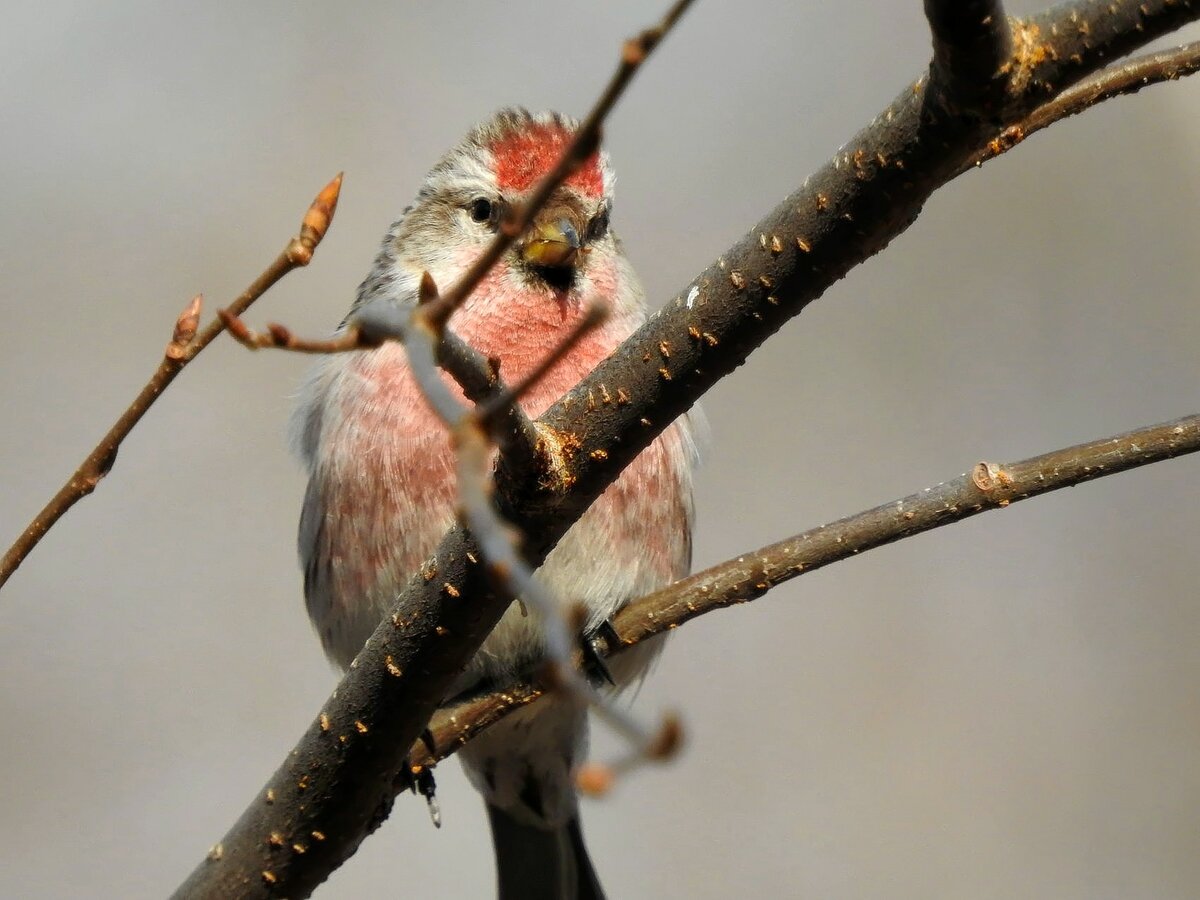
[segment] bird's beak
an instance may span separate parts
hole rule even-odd
[[[566,219],[562,218],[557,221],[537,225],[521,250],[524,260],[532,265],[553,268],[566,268],[575,264],[581,247],[581,242],[576,228]]]

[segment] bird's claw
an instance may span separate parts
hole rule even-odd
[[[605,619],[593,630],[582,635],[581,644],[584,671],[593,682],[605,681],[612,686],[616,686],[616,682],[601,652],[601,641],[606,649],[610,650],[620,644],[620,639],[610,619]]]

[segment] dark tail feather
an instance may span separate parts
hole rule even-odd
[[[604,900],[604,894],[585,848],[578,817],[559,830],[547,830],[520,823],[502,810],[489,804],[488,811],[496,859],[499,900]]]

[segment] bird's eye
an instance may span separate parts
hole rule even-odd
[[[494,216],[495,206],[491,201],[486,198],[480,197],[472,201],[469,207],[469,211],[472,219],[476,222],[481,223],[487,223],[492,221]]]
[[[587,237],[588,242],[595,241],[603,238],[608,231],[609,221],[609,214],[607,209],[603,209],[593,217],[588,224]]]

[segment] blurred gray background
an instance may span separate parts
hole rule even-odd
[[[690,733],[678,763],[640,772],[584,811],[592,850],[613,897],[1182,898],[1200,894],[1200,584],[1198,460],[1190,457],[1019,505],[822,570],[749,605],[684,627],[637,702],[643,713],[680,708]],[[286,242],[313,194],[339,169],[347,176],[337,221],[311,268],[288,277],[249,316],[320,334],[339,321],[385,230],[437,156],[475,122],[506,102],[582,114],[611,70],[621,40],[657,16],[661,3],[201,4],[80,2],[4,5],[0,45],[0,292],[0,540],[7,544],[61,482],[153,370],[177,312],[195,291],[226,304]],[[705,400],[715,439],[698,487],[697,567],[957,475],[980,459],[1009,460],[1196,411],[1200,80],[1156,88],[1059,126],[938,193],[906,235],[831,290]],[[285,420],[306,359],[247,352],[222,339],[189,368],[126,444],[102,488],[67,515],[0,594],[0,897],[154,898],[167,894],[220,837],[305,728],[336,681],[304,617],[293,539],[303,479],[284,445]],[[655,303],[663,303],[878,111],[926,65],[929,42],[919,2],[713,2],[698,3],[618,108],[606,137],[619,177],[615,221]],[[485,897],[493,887],[482,807],[452,763],[438,770],[444,828],[434,831],[421,801],[401,797],[390,820],[324,888],[320,896]]]

